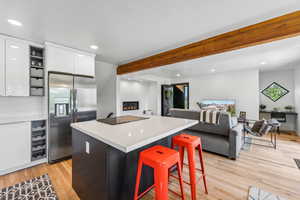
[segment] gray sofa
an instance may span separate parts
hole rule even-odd
[[[194,126],[183,131],[182,132],[193,135],[200,136],[201,138],[203,150],[215,153],[229,157],[231,159],[236,159],[238,156],[241,149],[243,140],[242,139],[242,131],[243,127],[241,124],[235,123],[234,126],[229,114],[225,113],[221,113],[219,121],[219,124],[211,124],[200,122]],[[198,120],[200,119],[200,111],[187,110],[179,109],[170,109],[171,117]]]

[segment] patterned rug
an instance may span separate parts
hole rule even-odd
[[[294,159],[295,162],[298,168],[300,169],[300,159]]]
[[[58,200],[58,198],[51,183],[50,177],[46,174],[39,177],[37,177],[32,179],[6,188],[0,189],[0,200]]]
[[[249,191],[248,200],[286,200],[286,199],[279,196],[273,194],[269,192],[263,191],[262,189],[255,187],[251,186],[249,189]]]

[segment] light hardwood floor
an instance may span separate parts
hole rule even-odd
[[[204,153],[205,157],[205,162],[207,173],[207,177],[209,194],[205,196],[202,184],[198,186],[198,199],[213,200],[246,200],[249,186],[257,186],[265,190],[282,196],[290,200],[300,200],[300,171],[292,158],[300,158],[300,137],[286,134],[280,134],[278,142],[278,150],[252,145],[250,151],[242,151],[239,159],[235,161],[210,153]],[[72,190],[71,181],[72,160],[66,161],[51,165],[45,164],[23,170],[0,177],[0,188],[6,187],[28,179],[48,173],[58,194],[60,200],[78,200],[76,193]],[[171,179],[170,188],[178,190],[177,179]],[[190,191],[188,186],[184,186],[187,199],[190,199]],[[151,192],[142,198],[145,200],[152,199],[153,192]],[[188,179],[187,169],[185,167],[184,172],[185,179]],[[170,199],[179,199],[179,198],[170,194]]]

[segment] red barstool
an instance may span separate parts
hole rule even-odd
[[[204,184],[205,189],[205,193],[208,194],[206,179],[205,169],[204,165],[202,149],[201,140],[201,138],[199,137],[186,134],[179,134],[181,135],[174,136],[172,139],[172,147],[173,149],[176,145],[179,149],[181,161],[181,165],[183,168],[184,160],[184,154],[185,148],[187,149],[188,157],[188,163],[189,168],[190,182],[183,181],[186,183],[190,185],[191,187],[191,192],[192,200],[196,200],[196,182],[197,184],[196,177],[196,170],[200,171]],[[200,161],[201,169],[197,169],[196,167],[195,158],[195,152],[198,148]],[[173,177],[177,178],[178,177],[172,176]]]
[[[135,189],[134,200],[137,200],[153,188],[155,188],[155,200],[168,200],[168,174],[169,170],[172,166],[177,165],[178,172],[181,192],[181,195],[171,190],[170,191],[181,197],[184,200],[183,183],[181,168],[180,157],[179,152],[169,148],[157,145],[145,150],[140,153],[138,164],[138,168],[136,180],[136,185]],[[143,165],[151,166],[154,170],[154,184],[142,193],[138,195],[139,189],[140,179]]]

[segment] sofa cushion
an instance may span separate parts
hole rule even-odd
[[[200,112],[198,111],[193,110],[179,109],[171,109],[170,112],[172,117],[188,119],[194,120],[198,120],[199,122],[200,116]]]
[[[199,123],[194,126],[189,128],[189,130],[194,131],[198,131],[216,134],[228,137],[231,126],[231,118],[229,114],[227,113],[221,113],[219,121],[219,124],[210,124],[202,122],[200,122],[200,111],[187,110],[173,109],[172,109],[170,110],[172,118],[173,117],[189,119],[198,120],[199,122]]]
[[[236,116],[232,116],[231,119],[231,128],[236,127],[238,124],[238,120]]]
[[[229,156],[229,153],[230,145],[227,137],[219,135],[209,133],[194,131],[190,130],[186,130],[182,132],[193,135],[198,136],[201,138],[202,146],[203,150],[227,156]]]

